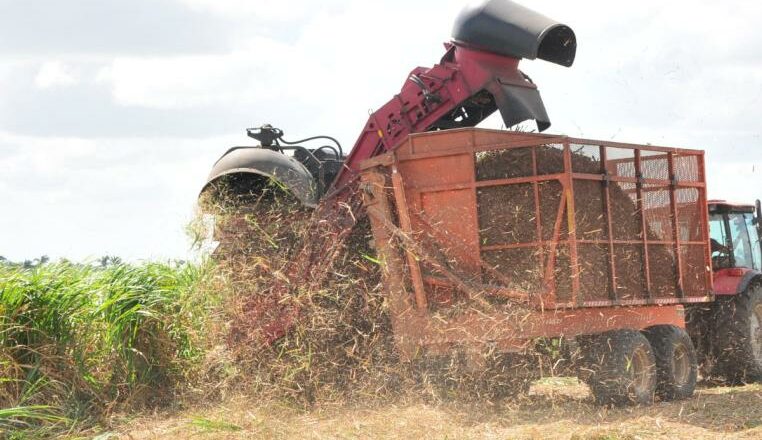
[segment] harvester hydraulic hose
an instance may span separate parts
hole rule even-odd
[[[343,157],[343,150],[339,141],[332,137],[328,136],[320,135],[322,136],[315,136],[295,141],[290,142],[280,137],[279,138],[280,141],[287,145],[293,145],[302,143],[307,142],[318,139],[327,139],[333,142],[337,145],[340,155],[340,157]]]
[[[330,149],[335,156],[337,160],[341,160],[341,156],[338,150],[335,148],[329,145],[325,145],[316,149],[315,152],[322,151],[320,150],[326,149]]]

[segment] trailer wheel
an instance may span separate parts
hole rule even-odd
[[[670,325],[658,325],[647,329],[644,333],[651,345],[656,363],[657,375],[657,381],[656,394],[665,400],[679,400],[688,398],[692,396],[697,382],[697,355],[690,337],[686,331],[678,327]]]
[[[640,332],[633,330],[615,330],[590,337],[582,348],[583,352],[584,369],[587,373],[583,380],[589,385],[597,403],[605,405],[652,405],[656,386],[656,370],[654,356],[648,339]]]
[[[716,323],[717,364],[716,369],[717,373],[732,383],[744,383],[762,381],[762,285],[755,283],[747,288],[744,292],[724,302],[718,304]]]

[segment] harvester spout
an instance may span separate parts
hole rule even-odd
[[[488,0],[466,7],[456,19],[451,42],[457,47],[453,58],[467,71],[471,65],[489,79],[481,86],[492,95],[507,128],[527,120],[535,120],[539,131],[545,131],[551,124],[538,90],[527,76],[517,69],[519,59],[540,59],[568,67],[572,65],[576,54],[576,38],[571,28],[508,0]]]
[[[453,39],[456,44],[502,55],[514,58],[540,59],[567,67],[573,64],[576,51],[576,37],[571,28],[513,2],[506,0],[490,0],[477,3],[465,8],[456,19],[453,31]]]

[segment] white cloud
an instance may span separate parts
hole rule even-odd
[[[121,105],[165,109],[178,109],[244,102],[250,103],[254,99],[265,101],[280,96],[283,92],[263,78],[272,79],[283,73],[277,65],[257,62],[259,57],[263,60],[272,59],[273,54],[286,52],[289,48],[269,39],[259,38],[250,43],[251,49],[237,51],[224,55],[205,55],[158,58],[119,57],[98,76],[102,83],[111,83],[115,101]]]
[[[710,154],[707,159],[711,165],[707,168],[708,194],[709,199],[721,199],[741,203],[750,203],[757,199],[762,199],[762,193],[758,189],[762,187],[762,161],[743,161],[723,162]]]
[[[117,57],[101,77],[103,83],[110,83],[114,98],[120,105],[164,109],[192,109],[213,105],[250,109],[255,123],[272,122],[294,131],[310,134],[313,129],[338,135],[349,143],[367,118],[368,110],[382,105],[400,88],[410,70],[417,65],[433,65],[445,51],[441,44],[449,38],[451,20],[460,7],[458,0],[450,0],[433,9],[425,4],[406,4],[406,14],[400,15],[398,9],[369,2],[349,3],[337,14],[318,13],[296,31],[299,36],[290,41],[261,36],[249,36],[238,41],[236,50],[226,54],[168,57]],[[390,22],[397,29],[409,29],[409,32],[389,32]],[[425,15],[425,26],[420,25]]]
[[[72,67],[65,64],[59,61],[49,61],[42,64],[34,80],[35,84],[38,88],[45,89],[53,87],[65,87],[75,85],[79,82],[79,77],[74,71]]]
[[[189,243],[183,232],[184,225],[192,218],[196,196],[202,185],[209,167],[219,153],[211,145],[223,147],[233,142],[228,138],[190,139],[175,138],[157,139],[112,139],[40,138],[12,135],[0,131],[0,198],[13,214],[0,216],[0,255],[13,259],[31,258],[44,254],[54,257],[81,259],[108,254],[117,254],[130,259],[188,257]]]
[[[334,10],[345,3],[338,0],[326,0],[319,2],[307,0],[176,0],[194,10],[212,13],[228,18],[240,20],[245,19],[249,20],[253,19],[259,22],[284,22],[304,19],[321,11],[325,12]]]

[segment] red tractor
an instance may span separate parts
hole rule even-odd
[[[371,115],[348,156],[335,139],[323,135],[289,143],[280,130],[267,125],[247,132],[262,145],[231,149],[214,165],[207,186],[226,176],[247,181],[249,191],[274,180],[306,206],[314,207],[313,222],[321,231],[309,239],[271,290],[267,313],[254,316],[263,344],[273,343],[287,333],[301,316],[298,308],[281,306],[291,287],[320,284],[330,258],[361,214],[369,216],[383,275],[393,329],[403,359],[460,352],[478,369],[480,352],[517,353],[538,339],[565,341],[582,352],[580,373],[600,402],[651,403],[656,392],[665,399],[687,398],[694,392],[699,357],[709,372],[737,382],[762,379],[762,256],[758,237],[760,208],[707,201],[703,151],[575,139],[562,136],[472,129],[497,110],[508,128],[533,119],[541,132],[551,125],[535,83],[517,67],[521,58],[540,59],[568,67],[575,61],[576,39],[572,29],[507,0],[490,0],[462,11],[441,61],[432,68],[413,68],[397,95]],[[436,313],[456,301],[487,298],[494,309],[475,312],[469,309],[445,321]],[[330,144],[309,149],[302,144],[323,139]]]
[[[688,329],[701,357],[706,374],[716,374],[732,382],[761,381],[762,377],[762,254],[760,246],[760,213],[760,200],[754,205],[735,204],[720,200],[710,200],[708,204],[714,302],[709,304],[695,305],[688,308]]]

